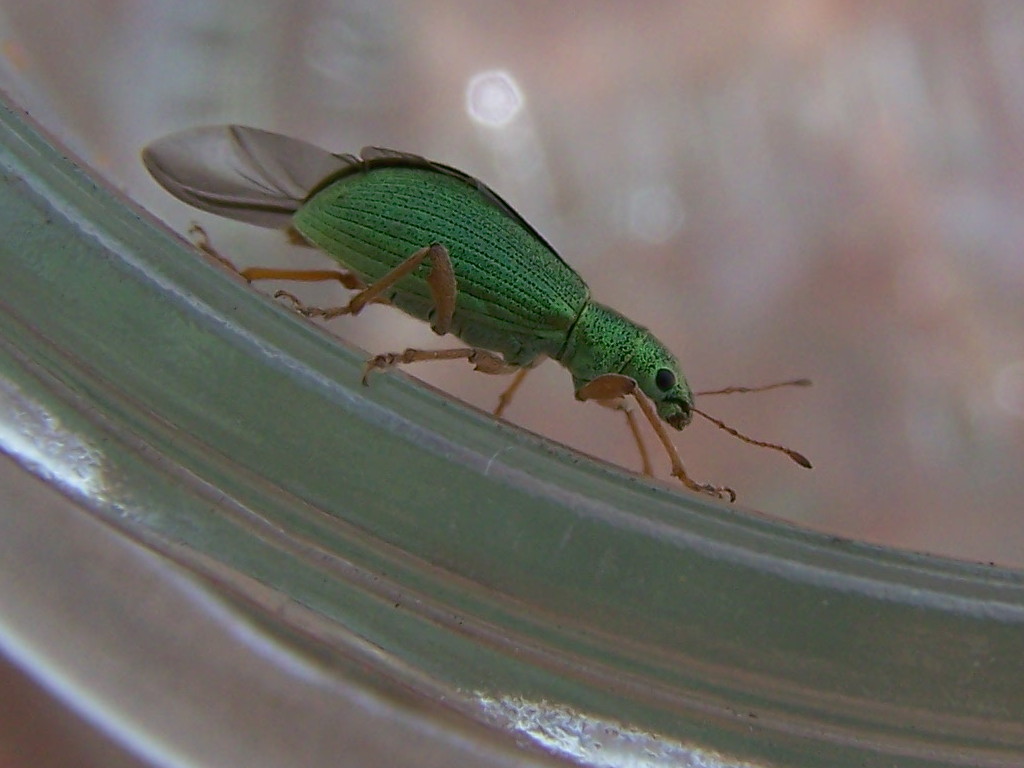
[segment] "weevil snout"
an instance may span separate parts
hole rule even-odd
[[[678,430],[681,430],[692,422],[693,413],[691,404],[682,399],[676,400],[664,401],[663,410],[671,409],[671,411],[662,417],[669,425]]]

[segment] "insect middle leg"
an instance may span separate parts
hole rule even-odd
[[[399,365],[423,361],[465,359],[473,365],[475,370],[486,373],[498,375],[507,374],[519,370],[519,367],[508,363],[500,356],[486,350],[477,348],[457,348],[441,350],[421,350],[410,348],[400,353],[395,352],[379,354],[367,361],[363,377],[363,385],[367,384],[369,374],[374,370],[385,370]]]

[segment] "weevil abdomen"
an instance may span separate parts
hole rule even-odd
[[[588,289],[580,277],[525,223],[461,177],[428,167],[373,166],[372,162],[343,173],[313,194],[294,215],[293,226],[302,236],[359,275],[369,285],[421,248],[437,242],[447,247],[456,276],[457,294],[452,331],[469,344],[501,352],[509,362],[526,365],[539,355],[557,356],[575,319],[588,300]],[[426,263],[398,283],[388,297],[398,308],[427,321],[435,304],[426,280],[431,265]]]

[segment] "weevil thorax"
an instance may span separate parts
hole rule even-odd
[[[569,336],[559,360],[571,372],[576,391],[598,376],[609,373],[622,374],[635,380],[640,388],[655,404],[659,417],[676,429],[683,429],[692,420],[693,395],[676,359],[650,331],[611,309],[596,302],[589,302],[582,311]]]

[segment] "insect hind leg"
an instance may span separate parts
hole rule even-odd
[[[260,280],[270,280],[316,282],[335,280],[348,289],[365,289],[365,284],[354,273],[337,269],[305,269],[262,267],[239,268],[213,245],[208,233],[198,224],[193,223],[189,230],[189,234],[195,246],[206,255],[214,259],[249,282]],[[290,293],[286,295],[297,301]]]
[[[450,330],[454,315],[456,296],[456,284],[452,262],[446,248],[438,242],[417,251],[390,271],[352,297],[348,304],[336,307],[324,308],[305,305],[291,294],[279,291],[275,296],[288,298],[294,303],[297,310],[306,317],[317,317],[327,320],[346,314],[356,315],[369,303],[376,301],[387,302],[386,294],[399,281],[426,260],[431,260],[432,268],[427,280],[435,305],[431,323],[432,328],[438,335],[444,335]]]

